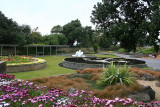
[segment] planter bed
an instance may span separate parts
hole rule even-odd
[[[22,72],[31,71],[38,70],[42,69],[46,67],[46,61],[42,59],[36,58],[39,60],[36,62],[24,63],[20,64],[22,63],[16,64],[7,64],[6,68],[6,72],[9,73]]]

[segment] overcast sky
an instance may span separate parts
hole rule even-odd
[[[37,30],[43,34],[49,34],[52,27],[59,24],[59,25],[63,25],[62,26],[70,22],[73,20],[79,19],[81,22],[82,26],[92,26],[94,25],[90,22],[90,18],[93,7],[97,2],[101,2],[103,0],[0,0],[0,10],[6,17],[11,18],[19,24],[21,25],[24,24],[30,25],[32,29],[38,27],[40,28]]]

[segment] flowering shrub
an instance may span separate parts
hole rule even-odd
[[[130,99],[131,98],[123,99],[115,98],[114,100],[104,99],[100,99],[94,96],[95,97],[90,97],[92,96],[92,92],[91,91],[87,92],[83,90],[79,91],[76,91],[76,92],[69,95],[68,95],[66,91],[64,91],[61,89],[51,88],[51,89],[47,91],[46,86],[40,87],[31,82],[27,81],[24,82],[16,80],[12,80],[12,81],[10,84],[6,85],[1,85],[0,88],[0,104],[1,102],[5,102],[11,107],[35,107],[83,107],[121,107],[125,106],[126,107],[137,106],[137,102]],[[157,104],[157,102],[151,102],[152,106],[153,105]],[[143,103],[141,103],[142,107],[147,104]]]
[[[16,77],[14,75],[4,74],[0,74],[0,81],[4,79],[8,81],[12,80]]]
[[[29,107],[31,106],[36,107],[57,107],[55,106],[62,107],[69,107],[86,106],[84,107],[91,106],[101,107],[103,106],[105,107],[110,106],[123,105],[128,106],[136,104],[137,103],[128,98],[127,100],[123,99],[115,98],[115,100],[104,99],[100,99],[95,97],[92,98],[91,96],[92,92],[85,92],[84,90],[78,91],[76,91],[76,93],[68,95],[67,96],[67,92],[60,89],[52,88],[48,91],[45,90],[46,86],[42,87],[41,88],[31,82],[25,81],[27,82],[17,81],[12,81],[12,83],[8,85],[4,85],[0,86],[0,102],[6,101],[10,106],[18,107],[22,106]]]
[[[6,61],[8,63],[6,64],[18,63],[22,63],[33,62],[37,60],[38,59],[33,58],[29,56],[28,57],[24,56],[20,56],[16,55],[18,56],[0,56],[0,60]]]

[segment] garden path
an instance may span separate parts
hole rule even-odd
[[[160,59],[155,59],[141,58],[134,58],[129,55],[122,54],[112,53],[115,54],[117,56],[127,58],[136,59],[145,61],[148,67],[152,67],[154,69],[159,69],[160,71]]]

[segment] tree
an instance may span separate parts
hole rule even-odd
[[[149,10],[147,17],[148,19],[147,23],[145,25],[146,30],[148,34],[147,38],[147,42],[149,45],[153,45],[154,47],[155,52],[158,52],[159,50],[159,45],[158,47],[157,42],[160,42],[160,39],[158,38],[160,29],[160,1],[156,0],[154,2],[154,0],[152,1],[147,1]]]
[[[35,30],[34,28],[31,34],[31,35],[33,39],[32,43],[35,44],[42,42],[42,37],[41,33],[37,31],[38,29],[38,27],[35,28]]]
[[[67,44],[71,46],[73,46],[73,43],[77,40],[78,43],[80,43],[83,37],[82,27],[80,22],[77,18],[77,20],[74,20],[67,24],[63,26],[63,32],[62,32],[68,40]]]
[[[21,25],[23,26],[18,25],[16,22],[11,19],[8,19],[7,16],[6,18],[4,14],[2,14],[1,10],[0,13],[0,43],[3,44],[11,44],[24,45],[30,43],[31,39],[30,33],[31,35],[31,30],[30,26],[26,25]]]
[[[60,34],[55,35],[58,37],[58,41],[59,45],[66,45],[68,41],[66,37],[64,36],[66,35]]]
[[[109,48],[112,44],[113,46],[112,39],[112,38],[107,37],[104,35],[102,35],[99,40],[99,47],[104,48]]]
[[[23,26],[19,26],[19,34],[18,32],[15,38],[17,39],[15,40],[20,42],[16,42],[20,45],[22,45],[31,44],[33,40],[31,33],[31,27],[28,25],[21,25]]]
[[[49,34],[51,35],[47,35],[43,36],[43,40],[44,44],[49,45],[66,45],[67,41],[67,38],[62,34]]]
[[[92,46],[93,42],[93,37],[94,29],[93,31],[91,26],[87,26],[83,28],[83,38],[81,38],[81,40],[80,45],[84,47],[88,47],[87,48]]]
[[[62,33],[63,29],[61,25],[57,25],[55,26],[51,29],[51,33]]]
[[[122,42],[121,43],[121,46],[127,50],[128,51],[136,51],[136,48],[141,38],[144,38],[146,34],[146,32],[144,28],[145,23],[147,22],[147,18],[146,18],[149,11],[145,3],[147,2],[142,2],[139,0],[102,0],[102,3],[96,3],[98,4],[94,6],[94,10],[92,12],[91,20],[94,25],[95,23],[97,27],[102,30],[105,35],[110,37],[113,38],[113,42],[115,43],[118,41]]]

